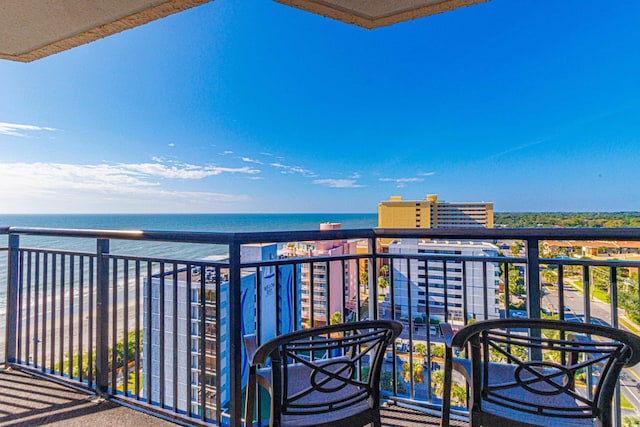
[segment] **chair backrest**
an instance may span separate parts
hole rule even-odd
[[[326,414],[347,409],[364,401],[370,401],[372,405],[379,407],[379,390],[380,372],[384,354],[389,343],[394,341],[403,328],[400,322],[381,320],[346,323],[301,330],[277,337],[259,347],[253,356],[253,365],[264,367],[271,363],[272,417],[278,419],[283,416],[300,417]]]
[[[607,426],[611,416],[611,403],[615,385],[623,367],[634,365],[640,361],[640,338],[628,332],[604,326],[553,320],[511,319],[499,319],[479,322],[466,326],[454,335],[451,343],[453,347],[464,348],[468,342],[471,348],[472,394],[471,399],[472,411],[482,411],[482,405],[491,405],[504,408],[504,414],[514,411],[524,412],[540,417],[549,417],[583,419],[595,418],[606,421],[602,424]],[[576,382],[584,383],[576,388]]]

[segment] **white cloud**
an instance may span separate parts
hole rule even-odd
[[[175,143],[169,143],[168,146],[171,147],[175,147]]]
[[[0,122],[0,134],[3,135],[19,137],[28,137],[30,132],[48,131],[51,132],[58,130],[51,127],[46,127],[31,125]]]
[[[419,176],[430,177],[428,176],[433,176],[437,173],[433,171],[429,172],[424,172],[418,173]]]
[[[313,181],[313,184],[324,185],[333,188],[360,188],[364,185],[357,184],[355,179],[319,179]]]
[[[247,157],[241,157],[241,160],[244,162],[248,163],[263,164],[261,161]]]
[[[300,174],[306,177],[313,177],[317,176],[313,171],[297,166],[290,166],[279,163],[271,163],[270,166],[279,169],[282,174]]]
[[[394,182],[399,184],[404,183],[406,183],[421,182],[425,180],[421,178],[379,178],[379,181],[386,182]]]
[[[235,152],[228,150],[226,150],[222,152],[221,155],[229,155],[234,153]]]
[[[116,166],[133,175],[137,174],[172,179],[202,179],[211,176],[215,176],[224,173],[258,174],[261,171],[247,166],[238,168],[234,168],[214,166],[199,166],[187,164],[177,164],[170,166],[160,163],[142,163],[140,164],[118,164]]]
[[[422,178],[417,178],[414,177],[410,178],[379,178],[379,181],[384,182],[392,182],[396,183],[396,188],[406,188],[408,183],[410,183],[421,182],[425,180]]]
[[[213,211],[222,204],[243,203],[249,201],[249,196],[203,191],[181,191],[166,188],[152,178],[191,179],[195,180],[226,172],[234,173],[248,168],[234,169],[230,168],[185,166],[182,170],[176,166],[168,167],[156,164],[118,164],[80,165],[53,163],[0,163],[0,199],[3,203],[0,209],[6,212],[105,212],[156,211],[174,212],[197,211]]]

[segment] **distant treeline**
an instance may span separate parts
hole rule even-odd
[[[580,212],[549,212],[545,213],[494,213],[494,223],[495,227],[517,228],[533,228],[540,227],[549,228],[553,227],[574,228],[612,228],[616,227],[621,228],[635,227],[640,228],[640,212],[618,212],[600,213],[588,212],[584,213]]]

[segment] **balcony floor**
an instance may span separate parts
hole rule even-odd
[[[50,381],[39,378],[18,370],[0,370],[0,426],[29,426],[38,425],[80,427],[104,427],[116,425],[127,426],[173,426],[177,424],[119,405],[114,402],[98,400],[96,397]],[[383,427],[436,427],[440,424],[438,418],[408,409],[391,406],[382,409]],[[452,426],[463,427],[467,424],[452,421]]]

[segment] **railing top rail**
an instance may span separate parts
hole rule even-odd
[[[500,228],[467,228],[445,229],[389,229],[377,228],[373,230],[377,237],[397,238],[423,236],[427,238],[474,240],[498,240],[502,239],[513,240],[526,240],[530,239],[545,240],[617,240],[640,241],[640,228],[524,228],[520,229]]]
[[[225,244],[236,243],[240,244],[316,240],[361,239],[374,237],[373,229],[337,230],[279,231],[265,232],[235,232],[177,231],[131,230],[67,229],[28,227],[8,227],[8,233],[12,234],[63,237],[88,238],[103,238],[127,240],[145,240],[196,243]]]
[[[245,232],[170,231],[134,230],[63,229],[30,227],[0,227],[0,234],[13,234],[64,237],[91,238],[103,238],[129,240],[145,240],[193,243],[225,244],[236,243],[241,244],[317,240],[384,238],[409,238],[471,240],[615,240],[640,241],[640,228],[573,228],[551,229],[533,228],[527,229],[477,228],[439,229],[388,229],[384,228],[358,229],[287,231]]]

